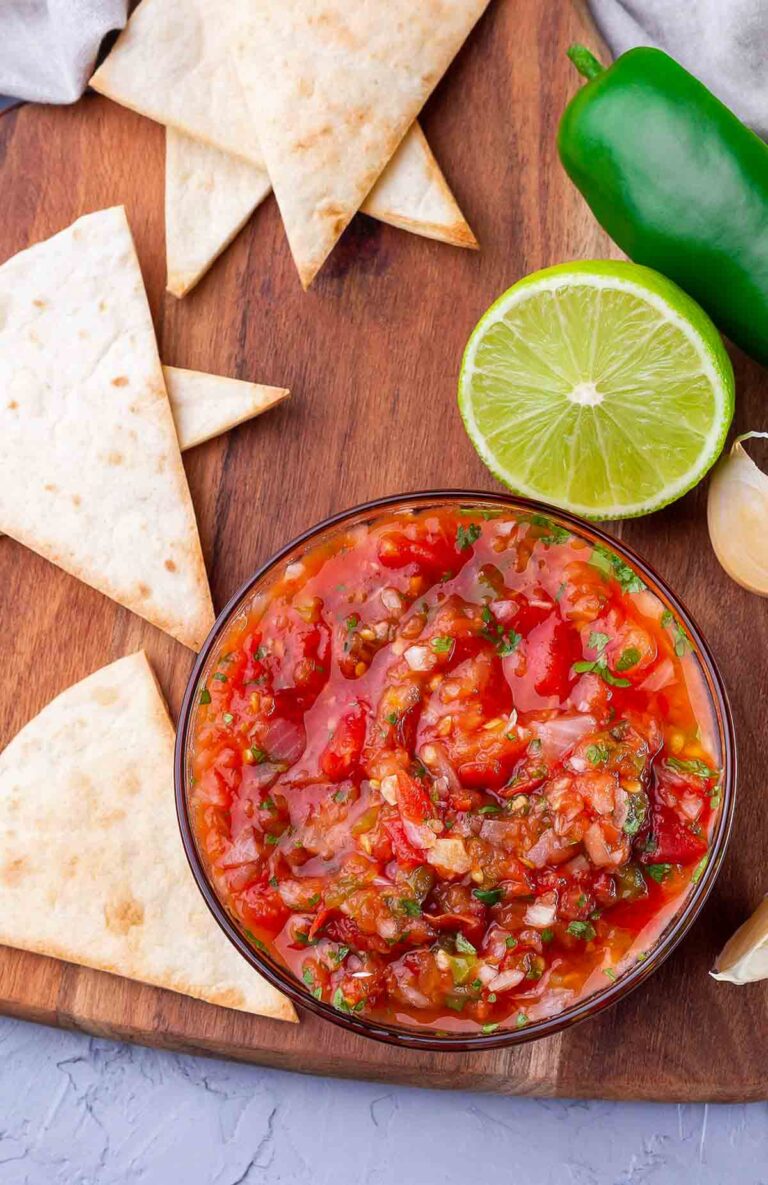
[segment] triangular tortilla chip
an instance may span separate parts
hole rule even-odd
[[[186,369],[163,366],[165,380],[181,449],[186,450],[223,433],[248,419],[258,415],[289,396],[289,390]]]
[[[165,215],[166,227],[167,291],[180,298],[190,291],[227,247],[271,188],[266,170],[171,128],[166,129]],[[477,248],[477,242],[462,214],[418,124],[413,126],[362,206],[363,213],[407,231],[462,247]]]
[[[265,169],[169,127],[166,131],[165,203],[167,290],[179,298],[192,289],[235,236],[272,187]]]
[[[19,253],[0,267],[0,529],[195,649],[199,647],[213,623],[213,611],[194,512],[166,391],[143,281],[124,210],[118,207],[85,216],[54,237]]]
[[[258,134],[233,63],[233,53],[241,36],[239,4],[233,0],[218,4],[206,0],[142,0],[107,58],[90,80],[90,85],[105,96],[150,118],[263,167]]]
[[[239,77],[259,130],[260,144],[303,286],[308,287],[348,223],[364,201],[489,0],[442,0],[420,5],[410,0],[358,0],[353,4],[345,0],[240,0],[247,18],[239,48]]]
[[[477,249],[478,243],[463,215],[444,177],[419,124],[416,122],[397,150],[374,187],[361,207],[363,213],[404,230],[460,247]]]
[[[17,735],[0,756],[0,943],[100,969],[229,1007],[294,1021],[292,1005],[248,966],[219,929],[199,894],[183,852],[174,807],[173,770],[174,731],[145,655],[141,651],[104,667],[59,695]]]

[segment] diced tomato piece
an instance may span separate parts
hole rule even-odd
[[[322,753],[320,759],[320,767],[325,776],[334,783],[350,778],[357,771],[366,736],[367,710],[363,704],[357,702],[340,719],[331,738]]]
[[[513,620],[514,629],[525,638],[538,626],[548,619],[555,606],[554,601],[544,589],[536,589],[530,597],[523,595],[519,596],[518,607]]]
[[[656,806],[653,811],[651,831],[655,844],[652,850],[642,852],[640,859],[645,864],[667,863],[674,864],[688,864],[701,858],[707,852],[707,844],[704,838],[695,834],[681,822],[673,810],[664,806]]]
[[[471,555],[470,548],[461,553],[456,549],[455,541],[442,531],[428,531],[414,539],[403,533],[383,535],[379,545],[378,557],[383,566],[393,569],[399,569],[411,565],[418,567],[423,574],[434,580],[448,574],[455,576]]]
[[[277,890],[270,886],[262,883],[251,886],[239,895],[241,914],[246,925],[260,926],[276,932],[285,922],[289,915],[289,911],[284,904]]]
[[[530,633],[526,649],[529,674],[537,694],[543,697],[556,697],[561,701],[565,700],[576,679],[576,675],[572,671],[573,664],[581,658],[582,653],[580,636],[571,625],[555,617],[551,617]]]
[[[433,805],[422,783],[418,780],[403,772],[397,773],[397,802],[401,816],[415,823],[422,823],[434,814]]]
[[[425,855],[412,846],[406,836],[401,819],[392,817],[384,821],[384,826],[389,836],[395,857],[399,863],[408,868],[423,864]]]
[[[469,788],[483,789],[484,788],[496,790],[505,785],[514,762],[514,755],[511,760],[506,762],[498,758],[490,758],[467,762],[458,767],[458,775],[462,783]]]

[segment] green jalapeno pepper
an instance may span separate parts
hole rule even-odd
[[[564,167],[585,198],[601,225],[631,259],[660,271],[678,283],[706,309],[721,330],[755,359],[768,364],[768,146],[696,79],[667,54],[652,48],[637,48],[622,55],[607,70],[582,46],[573,46],[568,55],[589,81],[568,105],[559,127],[558,148]]]

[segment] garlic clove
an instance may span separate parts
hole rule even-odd
[[[717,959],[714,968],[710,973],[714,979],[740,985],[761,980],[768,979],[768,897],[766,897],[751,916],[736,932],[726,944]]]
[[[711,542],[717,558],[728,575],[744,588],[761,596],[768,596],[768,475],[761,471],[744,449],[742,442],[753,437],[768,438],[767,432],[749,432],[736,439],[729,454],[720,460],[711,479],[708,500],[708,524]]]

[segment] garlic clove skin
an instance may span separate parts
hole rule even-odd
[[[747,590],[762,596],[768,596],[768,474],[761,471],[744,449],[742,442],[755,437],[768,438],[767,432],[749,432],[736,439],[729,454],[721,459],[713,472],[708,495],[708,524],[711,543],[719,562],[730,577]]]
[[[715,979],[738,985],[768,979],[768,896],[762,902],[748,920],[741,926],[727,943],[716,960],[715,967],[709,974]]]

